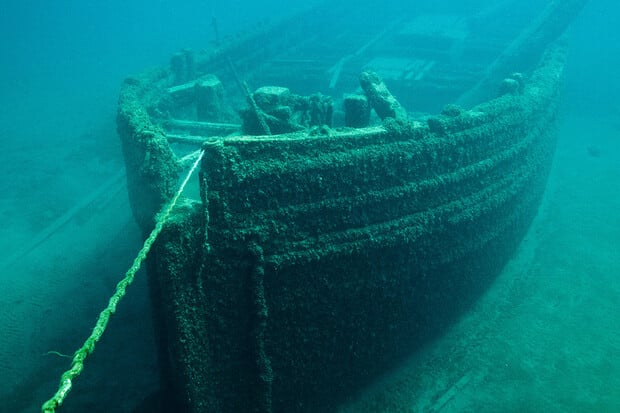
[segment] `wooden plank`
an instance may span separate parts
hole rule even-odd
[[[175,131],[182,131],[194,135],[202,135],[206,136],[227,134],[241,130],[241,124],[211,122],[184,120],[174,119],[170,119],[162,122],[163,127],[168,130]]]
[[[193,145],[201,145],[210,138],[204,137],[206,136],[188,135],[166,134],[166,138],[169,143],[179,143]]]

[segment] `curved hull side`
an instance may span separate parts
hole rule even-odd
[[[160,291],[161,321],[174,387],[171,391],[189,412],[288,411],[305,412],[334,410],[339,401],[370,382],[444,328],[479,296],[513,253],[534,216],[543,193],[555,145],[554,122],[564,58],[551,53],[521,94],[504,96],[467,111],[431,119],[427,125],[391,122],[380,128],[350,131],[329,136],[291,135],[274,138],[220,138],[207,144],[201,172],[202,201],[180,208],[158,241],[150,275]]]

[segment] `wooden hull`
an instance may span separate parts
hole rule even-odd
[[[313,23],[342,21],[342,13],[329,13],[330,6],[240,39],[195,59],[192,53],[175,54],[170,69],[155,70],[127,80],[122,87],[117,126],[126,158],[129,195],[134,215],[146,235],[151,229],[158,210],[173,194],[185,162],[179,159],[196,148],[204,150],[198,181],[167,222],[147,262],[160,357],[164,411],[209,412],[328,412],[433,338],[471,305],[512,255],[535,214],[544,189],[555,147],[555,120],[566,50],[552,44],[587,1],[551,1],[541,13],[525,19],[525,28],[489,42],[488,37],[499,31],[491,10],[466,24],[454,16],[415,18],[400,28],[391,23],[351,18],[342,23],[342,45],[334,43],[332,31],[312,31]],[[405,105],[415,111],[432,111],[456,100],[469,109],[448,105],[439,116],[415,115],[412,120],[387,119],[373,127],[332,129],[323,125],[274,136],[222,136],[239,127],[239,118],[223,105],[225,94],[231,108],[247,101],[234,89],[238,80],[235,65],[249,82],[268,85],[281,80],[287,86],[339,96],[356,90],[360,68],[394,64],[388,84]],[[477,27],[479,32],[463,35],[468,27]],[[283,104],[275,114],[292,109]],[[257,111],[257,123],[267,132]]]
[[[149,270],[164,356],[165,375],[173,402],[190,412],[291,411],[331,411],[345,397],[368,383],[437,333],[473,302],[514,251],[535,214],[544,189],[555,143],[554,124],[564,53],[557,50],[548,54],[520,94],[502,96],[467,111],[454,109],[425,123],[388,121],[381,127],[347,130],[326,135],[303,133],[266,137],[214,138],[206,142],[200,177],[202,202],[189,202],[177,211],[159,240]]]

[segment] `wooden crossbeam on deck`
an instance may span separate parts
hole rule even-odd
[[[241,124],[212,122],[171,119],[162,121],[162,126],[167,130],[175,132],[185,132],[194,135],[202,135],[206,136],[213,135],[224,135],[241,130]]]
[[[169,143],[179,143],[197,146],[199,146],[207,140],[209,139],[208,137],[196,135],[182,135],[166,133],[166,138]]]

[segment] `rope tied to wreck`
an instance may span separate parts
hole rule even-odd
[[[84,363],[87,357],[94,352],[95,346],[104,333],[110,318],[116,311],[117,306],[121,299],[125,296],[127,287],[133,282],[135,275],[140,268],[142,263],[146,258],[152,246],[161,232],[170,214],[204,155],[204,150],[201,150],[197,158],[171,201],[165,205],[156,217],[156,225],[144,242],[142,247],[122,280],[117,284],[115,292],[110,298],[107,307],[101,312],[91,333],[82,346],[73,354],[71,367],[61,375],[59,387],[54,396],[43,404],[41,409],[43,413],[53,413],[61,406],[72,388],[73,380],[79,376],[84,368]]]

